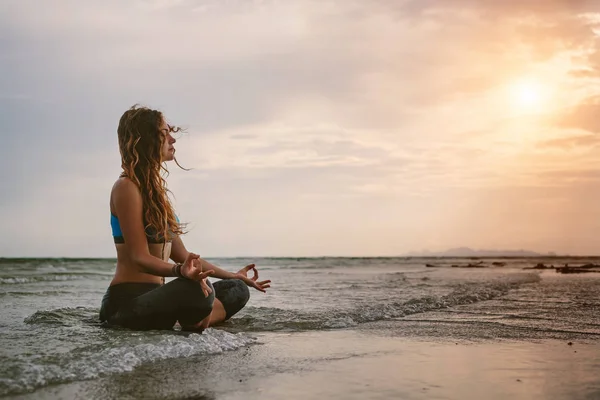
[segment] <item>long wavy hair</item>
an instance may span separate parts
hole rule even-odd
[[[117,131],[123,172],[120,177],[127,177],[136,184],[142,194],[144,224],[147,231],[157,235],[161,233],[166,242],[170,235],[183,235],[182,224],[178,223],[169,196],[170,192],[167,187],[165,178],[169,175],[162,156],[162,147],[166,138],[159,130],[164,118],[162,113],[136,104],[124,113],[120,119]],[[178,132],[182,128],[169,126],[169,131]],[[183,169],[179,163],[175,160],[176,164]]]

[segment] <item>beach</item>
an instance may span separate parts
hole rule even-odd
[[[260,344],[237,351],[176,361],[165,361],[141,367],[131,372],[100,379],[48,387],[33,394],[13,397],[19,399],[276,399],[326,398],[331,399],[502,399],[597,399],[600,395],[600,382],[598,378],[600,351],[594,341],[579,341],[572,344],[558,340],[526,341],[451,341],[388,336],[382,334],[374,336],[371,332],[345,330],[341,331],[259,335]]]
[[[451,267],[469,262],[464,260],[434,260],[438,268],[425,268],[426,260],[324,258],[320,259],[263,259],[261,274],[274,280],[274,288],[267,294],[254,293],[245,310],[224,325],[195,335],[181,332],[134,332],[106,329],[96,322],[97,301],[110,277],[111,261],[99,260],[93,269],[89,261],[54,261],[53,269],[65,269],[58,274],[49,272],[48,261],[30,264],[31,270],[44,270],[28,282],[3,269],[2,365],[0,369],[2,396],[16,399],[108,399],[112,398],[175,399],[304,399],[308,398],[431,399],[594,399],[600,397],[600,322],[598,294],[600,279],[596,274],[563,275],[551,270],[528,270],[540,262],[562,263],[566,260],[510,259],[504,267],[492,267],[493,260],[483,260],[490,267],[473,269]],[[243,259],[213,260],[230,269],[247,261]],[[571,260],[573,266],[595,260]]]

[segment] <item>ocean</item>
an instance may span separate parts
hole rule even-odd
[[[250,262],[258,266],[261,279],[272,279],[272,288],[265,294],[252,289],[248,305],[230,321],[199,334],[171,331],[138,332],[104,327],[98,321],[99,304],[115,269],[115,259],[0,259],[0,398],[228,398],[476,398],[472,391],[461,392],[473,376],[488,384],[482,389],[487,398],[500,398],[527,387],[521,398],[600,399],[600,297],[600,273],[562,274],[553,269],[529,269],[540,263],[556,266],[595,263],[597,258],[509,258],[505,259],[347,258],[316,258],[208,258],[210,262],[234,272]],[[498,372],[485,374],[479,363],[494,365],[504,359],[497,370],[516,374],[512,382],[497,382]],[[539,367],[545,371],[544,385],[539,384]],[[336,385],[353,376],[366,385],[358,387],[355,379]],[[520,374],[531,377],[531,386],[526,386]],[[458,359],[472,360],[467,365],[457,366]],[[532,349],[544,349],[535,357],[528,352]],[[196,378],[182,380],[193,370]],[[437,370],[433,366],[447,365],[451,367]],[[575,365],[579,374],[571,377]],[[559,379],[567,372],[571,379]]]

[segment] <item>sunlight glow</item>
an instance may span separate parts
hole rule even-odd
[[[529,111],[535,109],[540,110],[545,100],[545,88],[540,83],[533,80],[522,80],[512,84],[510,92],[511,102],[516,107],[524,111],[528,110]]]

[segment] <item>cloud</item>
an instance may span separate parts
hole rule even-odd
[[[569,149],[575,149],[579,148],[583,149],[590,150],[596,147],[600,143],[600,139],[597,135],[593,135],[589,134],[583,135],[580,134],[571,136],[563,137],[557,139],[547,140],[541,142],[537,145],[543,148],[553,148],[562,150]]]
[[[557,125],[564,128],[575,128],[585,130],[594,133],[600,133],[600,121],[598,117],[600,110],[600,96],[595,96],[586,99],[576,106],[566,112],[558,118]]]
[[[475,10],[491,16],[506,15],[518,16],[534,14],[538,16],[544,16],[567,13],[573,15],[600,11],[600,5],[593,1],[585,0],[510,0],[499,2],[492,0],[450,0],[442,2],[434,0],[410,0],[402,3],[401,9],[415,12],[422,12],[433,9],[452,10]]]

